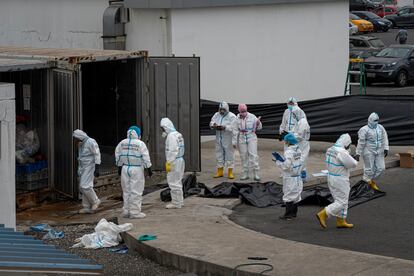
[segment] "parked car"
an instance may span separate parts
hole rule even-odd
[[[349,16],[350,21],[358,27],[358,31],[362,33],[372,32],[374,29],[373,24],[351,13]]]
[[[399,9],[397,13],[390,15],[386,16],[385,18],[391,21],[393,25],[393,27],[410,27],[414,26],[414,6],[406,6],[400,9]]]
[[[396,86],[400,86],[401,87],[406,86],[409,80],[414,80],[414,45],[392,45],[392,46],[385,48],[373,57],[370,57],[365,60],[365,66],[367,83],[380,82],[394,82]]]
[[[350,58],[360,58],[365,59],[376,54],[382,50],[385,46],[385,45],[382,41],[382,40],[374,36],[364,35],[356,35],[358,36],[354,36],[350,37],[349,43],[350,47],[349,51],[350,55]]]
[[[374,10],[378,8],[383,6],[382,4],[373,2],[368,0],[350,0],[349,3],[349,10],[352,11],[369,11]]]
[[[392,22],[386,19],[382,18],[375,14],[371,12],[365,11],[354,11],[353,14],[359,17],[372,23],[374,27],[374,31],[381,31],[386,32],[393,26]]]
[[[358,27],[356,25],[351,22],[349,22],[349,35],[354,35],[358,33]]]
[[[396,6],[386,6],[383,8],[379,8],[372,11],[373,12],[379,16],[383,18],[388,15],[391,15],[397,13],[398,10]]]

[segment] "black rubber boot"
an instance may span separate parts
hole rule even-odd
[[[285,213],[284,215],[279,217],[280,219],[285,220],[292,220],[293,218],[292,213],[293,215],[293,210],[294,206],[293,202],[287,202],[285,203],[286,209]]]
[[[292,210],[292,214],[291,214],[293,218],[296,218],[297,216],[298,209],[298,205],[299,204],[295,203],[294,202]]]

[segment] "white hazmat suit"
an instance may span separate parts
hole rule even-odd
[[[351,169],[356,168],[358,162],[351,156],[346,148],[352,143],[350,136],[347,134],[343,134],[337,141],[334,146],[328,149],[326,155],[326,161],[328,172],[328,186],[334,199],[334,202],[326,207],[327,215],[343,218],[347,218],[349,191],[350,193],[350,185],[349,178]]]
[[[131,218],[143,218],[147,215],[141,212],[142,198],[145,185],[145,178],[144,169],[151,168],[152,165],[147,147],[144,142],[140,140],[140,129],[132,127],[127,132],[127,138],[121,141],[117,146],[115,150],[115,162],[118,167],[122,167],[121,176],[121,184],[123,192],[123,216]]]
[[[172,202],[166,206],[167,209],[180,208],[184,206],[184,200],[182,186],[182,179],[184,175],[185,167],[184,155],[185,151],[184,144],[184,139],[181,133],[176,130],[171,120],[167,118],[162,118],[160,125],[163,130],[163,136],[166,136],[165,153],[166,157],[166,161],[167,181],[169,186],[171,190],[171,194]]]
[[[364,163],[364,171],[363,180],[369,183],[374,180],[378,178],[385,169],[384,153],[389,150],[389,146],[388,137],[387,133],[385,129],[382,125],[378,124],[379,117],[376,113],[372,113],[368,119],[368,124],[360,129],[358,133],[358,143],[356,153],[358,155],[362,155]]]
[[[249,178],[249,168],[253,169],[254,177],[254,181],[260,181],[259,170],[260,170],[259,163],[259,157],[257,151],[257,146],[258,138],[257,140],[256,130],[262,130],[262,124],[258,118],[253,114],[247,112],[245,117],[238,113],[233,136],[233,145],[236,146],[237,145],[239,150],[243,168],[243,174],[240,180],[245,180]]]
[[[303,159],[299,145],[290,145],[284,153],[285,162],[276,161],[277,166],[282,169],[283,175],[283,202],[289,202],[298,203],[301,199],[301,195],[303,188],[303,183],[301,177],[301,172],[303,164]]]
[[[306,118],[306,116],[303,110],[298,106],[296,98],[290,97],[287,103],[289,108],[285,110],[283,115],[282,122],[279,128],[279,134],[281,134],[285,132],[293,132],[298,123],[300,119],[304,117]]]
[[[215,150],[217,165],[217,173],[216,177],[220,177],[223,176],[223,169],[226,165],[229,170],[229,178],[232,178],[232,170],[234,166],[234,149],[232,145],[233,128],[236,120],[236,115],[229,111],[229,105],[224,101],[219,104],[219,110],[223,108],[226,112],[222,115],[220,112],[216,112],[212,118],[210,124],[210,128],[216,129],[216,135]],[[217,127],[221,127],[225,129],[217,129]]]
[[[310,127],[307,120],[306,116],[303,116],[298,122],[298,123],[293,131],[293,133],[298,141],[298,145],[300,149],[302,156],[303,162],[302,173],[301,177],[306,178],[306,162],[308,158],[310,150],[310,145],[309,141],[310,137]]]
[[[98,144],[94,139],[89,137],[84,131],[78,129],[73,132],[73,137],[81,141],[78,152],[78,166],[79,188],[82,195],[82,202],[83,208],[80,213],[89,213],[99,207],[100,201],[97,196],[93,188],[94,180],[95,166],[101,164],[101,156]]]

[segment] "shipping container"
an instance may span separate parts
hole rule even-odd
[[[76,171],[77,147],[72,137],[73,130],[81,128],[100,145],[103,163],[101,167],[104,174],[115,173],[114,158],[114,149],[118,142],[126,137],[127,130],[132,124],[142,126],[143,139],[148,145],[153,163],[153,168],[160,170],[164,167],[164,141],[161,137],[159,122],[162,117],[168,116],[174,123],[178,131],[183,133],[186,145],[186,171],[200,171],[199,109],[200,101],[200,62],[198,57],[149,57],[146,51],[124,51],[73,49],[55,49],[16,47],[0,47],[0,82],[14,83],[16,87],[16,114],[26,118],[26,127],[37,131],[40,143],[40,153],[46,158],[48,166],[47,171],[48,187],[72,198],[78,198],[78,189]]]

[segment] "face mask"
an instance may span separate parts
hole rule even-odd
[[[219,112],[221,115],[225,115],[226,114],[226,110],[224,109],[220,109]]]
[[[247,111],[244,111],[240,112],[241,117],[244,118],[247,116]]]
[[[367,125],[369,125],[369,127],[375,129],[377,127],[378,123],[379,122],[371,122]]]
[[[165,132],[162,132],[162,137],[165,138],[169,135]]]
[[[288,108],[291,112],[293,109],[293,105],[288,105]]]

